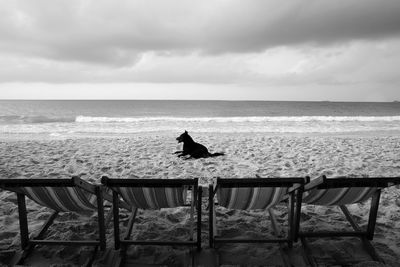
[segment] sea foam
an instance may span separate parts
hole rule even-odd
[[[174,122],[295,122],[328,121],[336,121],[340,122],[353,121],[367,122],[378,121],[384,121],[388,122],[395,121],[400,121],[400,116],[267,116],[263,117],[259,116],[241,117],[99,117],[81,116],[77,116],[75,120],[77,122],[101,122],[108,123],[117,122],[121,123],[125,122],[128,123],[157,121]]]

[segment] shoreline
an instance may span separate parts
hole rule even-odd
[[[36,141],[68,140],[83,139],[124,139],[135,138],[143,136],[156,136],[163,137],[167,136],[174,139],[182,132],[160,131],[146,131],[134,133],[117,133],[119,134],[111,133],[71,133],[67,134],[53,133],[22,133],[18,134],[14,133],[2,133],[0,136],[0,142]],[[310,137],[310,138],[317,137],[347,137],[351,138],[356,137],[360,138],[383,137],[400,137],[400,131],[393,130],[391,131],[365,131],[333,132],[309,132],[305,133],[295,132],[285,132],[281,133],[275,132],[216,132],[209,131],[205,132],[195,131],[190,131],[191,134],[200,135],[229,136],[241,136],[246,135],[253,136],[276,137],[301,137],[305,138]]]

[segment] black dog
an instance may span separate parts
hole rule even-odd
[[[209,153],[207,148],[203,145],[195,142],[194,141],[188,133],[186,130],[185,132],[175,139],[180,143],[183,142],[183,151],[178,151],[174,154],[181,153],[178,157],[189,155],[192,157],[197,159],[200,158],[214,157],[224,155],[224,153],[212,153],[214,154]]]

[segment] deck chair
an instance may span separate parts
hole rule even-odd
[[[301,206],[301,202],[304,184],[308,181],[308,178],[255,178],[233,179],[226,179],[218,178],[214,184],[209,186],[209,241],[210,248],[215,248],[215,244],[226,243],[279,243],[283,258],[284,257],[283,248],[285,242],[291,249],[295,237],[297,226],[300,220],[298,212]],[[276,235],[279,235],[277,220],[273,212],[273,207],[282,202],[287,200],[288,214],[288,230],[286,236],[272,239],[260,239],[226,238],[217,235],[216,222],[215,201],[213,196],[217,195],[218,205],[229,209],[248,210],[262,209],[268,211],[270,216],[272,227]],[[289,265],[288,260],[283,260]]]
[[[198,185],[198,179],[117,179],[102,177],[102,184],[112,189],[113,193],[113,209],[114,227],[115,249],[121,253],[113,265],[118,266],[124,261],[126,250],[130,245],[186,246],[195,247],[199,250],[201,249],[201,201],[202,189]],[[150,209],[153,210],[165,208],[177,208],[175,207],[190,206],[191,210],[190,217],[191,221],[190,230],[190,237],[188,241],[170,241],[148,240],[131,240],[132,229],[134,224],[138,209],[146,210]],[[118,202],[120,196],[129,206],[132,212],[130,216],[126,232],[122,239],[120,235],[119,220],[119,206]],[[194,241],[193,235],[194,219],[194,213],[195,205],[197,216],[197,236]],[[186,204],[186,195],[191,188],[191,204]]]
[[[328,206],[339,206],[341,210],[353,229],[352,231],[342,231],[338,232],[328,231],[316,231],[308,232],[300,231],[298,235],[301,239],[303,248],[309,262],[313,266],[318,266],[311,254],[311,251],[306,239],[308,237],[359,237],[361,240],[365,249],[369,254],[373,260],[383,262],[369,241],[373,239],[378,210],[381,191],[382,189],[393,185],[400,184],[400,177],[384,178],[329,178],[323,176],[313,180],[305,186],[305,191],[303,197],[302,203],[306,204]],[[371,198],[371,202],[368,222],[366,229],[362,229],[355,221],[345,205],[363,202]]]
[[[32,251],[36,245],[53,245],[76,246],[94,246],[96,253],[98,248],[105,250],[106,246],[104,208],[103,203],[105,197],[111,201],[111,197],[104,194],[101,186],[91,184],[77,177],[67,179],[0,179],[0,188],[17,193],[18,208],[22,252],[16,254],[13,260],[14,264],[22,264]],[[98,220],[99,236],[98,240],[53,240],[45,239],[45,235],[47,230],[51,225],[59,212],[86,212],[89,211],[97,211],[98,215]],[[53,212],[36,235],[29,237],[27,213],[25,196],[42,206],[52,209]]]

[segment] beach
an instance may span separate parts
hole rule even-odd
[[[138,267],[165,266],[206,267],[294,266],[349,267],[400,267],[400,9],[400,1],[140,1],[2,1],[0,15],[0,266],[34,267],[113,266]]]
[[[115,178],[161,178],[165,179],[188,178],[198,178],[202,186],[207,187],[215,178],[288,177],[309,177],[314,178],[324,175],[331,177],[343,176],[352,177],[369,177],[400,176],[400,137],[396,135],[352,134],[282,135],[259,133],[219,133],[189,132],[196,141],[206,145],[211,153],[224,152],[225,156],[201,159],[178,158],[174,152],[182,149],[175,139],[179,133],[165,132],[134,133],[120,138],[60,138],[21,140],[1,139],[0,176],[6,178],[66,178],[76,176],[93,183],[99,183],[103,175]],[[373,244],[388,266],[396,266],[400,259],[400,192],[395,186],[384,190],[382,194]],[[189,210],[184,208],[156,211],[146,211],[139,214],[138,221],[134,228],[134,235],[138,238],[184,238],[189,233],[185,229],[189,219]],[[262,211],[233,211],[217,208],[218,225],[224,234],[233,237],[244,235],[248,236],[267,235],[272,232],[267,214]],[[221,264],[234,264],[261,265],[266,262],[277,265],[281,264],[276,245],[257,246],[242,244],[231,246],[224,246],[219,249]],[[17,249],[19,244],[18,214],[15,194],[0,190],[0,233],[0,250]],[[371,260],[357,246],[357,240],[347,238],[342,240],[310,240],[316,257],[325,258],[348,259],[366,263]],[[79,236],[88,237],[95,236],[96,223],[92,214],[80,215],[66,213],[61,215],[60,221],[49,234],[52,238],[75,239]],[[304,206],[301,225],[306,229],[324,228],[330,230],[343,229],[346,225],[338,210],[330,207]],[[152,262],[170,265],[181,265],[185,249],[152,247],[144,248],[131,247],[128,251],[129,258],[140,263]],[[33,265],[44,260],[66,258],[67,262],[78,265],[82,259],[89,252],[87,248],[39,247],[35,256],[25,262]],[[36,231],[49,214],[49,210],[29,201],[28,208],[31,231]],[[349,209],[354,213],[358,223],[364,226],[368,218],[369,202],[351,205]],[[203,248],[208,247],[208,226],[207,199],[203,198],[202,232]],[[285,207],[277,207],[278,221],[285,225]],[[112,223],[107,228],[108,249],[113,245]],[[125,226],[128,213],[122,211],[122,221]],[[300,253],[300,243],[294,247]],[[102,264],[100,259],[94,264]]]

